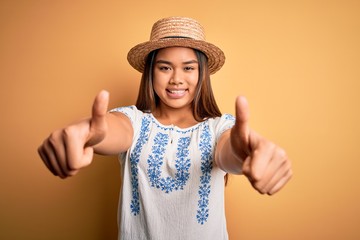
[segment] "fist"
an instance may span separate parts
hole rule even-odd
[[[290,179],[292,175],[291,163],[285,151],[281,148],[249,128],[249,109],[247,101],[244,97],[238,97],[236,101],[236,121],[234,126],[231,130],[231,134],[230,138],[233,151],[238,157],[238,158],[243,160],[242,172],[247,177],[254,188],[262,194],[267,194],[271,195],[279,191]]]
[[[89,165],[92,161],[94,151],[93,146],[99,143],[104,139],[107,129],[106,115],[109,101],[109,94],[105,91],[101,91],[96,97],[93,104],[91,118],[83,120],[79,122],[53,132],[49,137],[45,139],[42,145],[38,148],[38,152],[46,167],[56,176],[63,178],[75,175],[78,171],[80,169]]]

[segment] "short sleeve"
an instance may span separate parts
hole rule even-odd
[[[215,136],[217,141],[218,139],[221,135],[223,133],[227,130],[233,127],[235,123],[235,118],[233,115],[229,114],[224,114],[220,117],[216,118],[214,123],[215,125]]]
[[[136,106],[132,105],[133,106],[128,106],[115,108],[109,111],[110,112],[118,112],[122,113],[128,117],[130,120],[135,133],[136,132],[137,132],[140,127],[141,123],[141,119],[144,113],[136,108]]]

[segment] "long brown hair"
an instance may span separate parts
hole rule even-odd
[[[220,110],[215,100],[211,84],[210,76],[208,66],[208,62],[207,58],[205,54],[198,50],[194,49],[199,65],[199,78],[194,99],[192,103],[192,109],[194,118],[199,122],[203,121],[208,118],[219,117],[222,115]],[[153,87],[153,67],[154,63],[158,50],[153,50],[155,51],[150,52],[147,58],[144,70],[142,76],[137,99],[136,104],[136,108],[144,112],[153,112],[159,104],[159,98],[156,94]],[[224,178],[226,186],[228,180],[228,174],[226,174]]]

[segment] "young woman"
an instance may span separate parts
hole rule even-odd
[[[263,194],[273,195],[286,184],[292,175],[291,164],[283,150],[248,127],[248,106],[245,97],[238,97],[235,104],[236,110],[236,117],[226,114],[222,115],[215,101],[211,87],[210,76],[223,66],[225,58],[223,52],[216,46],[205,41],[203,29],[199,23],[193,19],[180,17],[170,17],[158,21],[153,25],[150,41],[139,44],[130,50],[128,57],[129,62],[134,68],[143,73],[136,105],[107,110],[109,97],[107,91],[101,91],[95,99],[91,117],[53,132],[39,148],[39,153],[48,169],[55,175],[64,178],[75,175],[80,169],[90,164],[94,153],[106,155],[120,154],[122,169],[122,184],[119,211],[119,239],[212,239],[216,240],[228,239],[224,206],[224,190],[227,174],[244,174],[256,190]]]

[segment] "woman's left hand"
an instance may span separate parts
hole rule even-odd
[[[250,129],[248,121],[249,117],[249,112],[247,100],[241,96],[236,99],[236,121],[234,126],[231,130],[230,140],[233,152],[241,159],[244,159],[242,170],[243,174],[248,178],[252,185],[259,193],[271,195],[279,191],[290,179],[292,175],[291,163],[286,153],[283,149],[259,135],[259,134]]]

